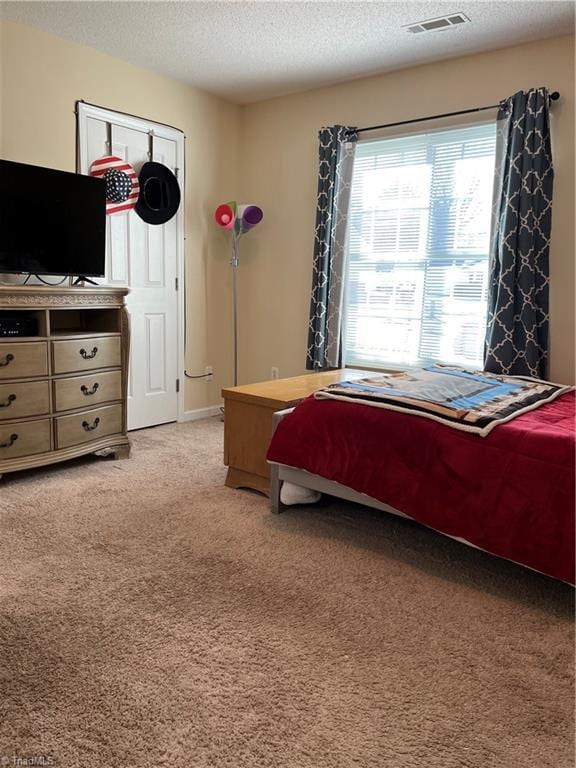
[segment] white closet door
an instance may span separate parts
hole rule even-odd
[[[178,263],[178,235],[177,220],[180,213],[164,225],[147,225],[133,210],[108,216],[107,231],[106,277],[98,282],[108,285],[126,285],[130,287],[127,303],[131,324],[131,353],[128,388],[128,429],[135,429],[178,420],[177,380],[178,376],[178,304],[176,282]],[[149,137],[147,132],[112,124],[111,131],[112,142],[111,153],[130,162],[138,173],[148,159]],[[107,122],[87,117],[86,131],[88,166],[95,159],[107,153],[106,140]],[[165,138],[153,137],[153,159],[176,171],[176,142]]]

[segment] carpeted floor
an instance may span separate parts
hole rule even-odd
[[[215,419],[133,433],[133,457],[127,461],[90,459],[6,478],[0,488],[0,765],[48,764],[15,762],[16,758],[45,758],[64,768],[190,767],[197,768],[565,768],[573,765],[572,589],[454,542],[405,520],[339,502],[272,516],[263,496],[225,488],[221,459],[222,423]]]

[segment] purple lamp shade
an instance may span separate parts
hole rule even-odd
[[[239,207],[238,213],[241,220],[241,227],[244,234],[260,223],[263,218],[263,212],[261,208],[255,205],[245,205]]]

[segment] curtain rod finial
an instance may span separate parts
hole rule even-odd
[[[551,101],[556,101],[560,99],[560,93],[557,91],[553,91],[550,95],[549,97]]]

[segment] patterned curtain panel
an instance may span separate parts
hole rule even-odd
[[[546,378],[548,365],[549,302],[549,247],[551,230],[553,175],[549,122],[549,98],[547,89],[539,88],[516,94],[502,103],[498,115],[496,170],[494,194],[494,213],[490,259],[490,287],[485,370],[496,373]]]
[[[306,368],[312,370],[341,367],[341,324],[344,282],[347,218],[355,148],[357,137],[353,129],[341,125],[321,129],[319,133],[319,170],[312,287]]]

